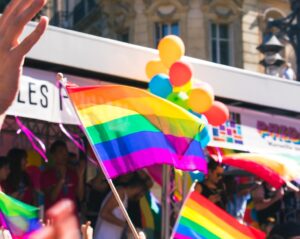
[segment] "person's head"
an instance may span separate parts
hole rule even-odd
[[[0,156],[0,182],[5,181],[7,178],[10,172],[9,166],[9,162],[7,158],[8,157]]]
[[[214,184],[218,184],[218,182],[222,179],[224,171],[222,164],[221,164],[217,162],[213,159],[210,159],[209,163],[208,164],[208,171],[207,180]]]
[[[50,148],[50,152],[53,159],[56,165],[66,165],[68,161],[69,157],[68,153],[68,149],[66,144],[64,141],[60,140],[56,140],[51,146]]]
[[[128,196],[129,199],[132,200],[138,200],[145,195],[147,189],[146,185],[142,182],[138,181],[136,181],[129,184],[130,185],[125,186]]]
[[[21,173],[19,172],[25,171],[27,162],[27,152],[23,149],[17,148],[13,148],[8,152],[7,157],[9,161],[9,162],[11,173],[16,174]]]

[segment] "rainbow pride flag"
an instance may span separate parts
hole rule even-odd
[[[172,165],[176,168],[184,170],[198,170],[203,172],[207,172],[207,167],[204,154],[202,148],[206,146],[209,140],[208,131],[203,121],[180,107],[172,103],[154,95],[144,90],[132,87],[117,85],[105,85],[103,86],[91,86],[87,87],[67,86],[67,90],[88,137],[106,170],[108,178],[111,178],[149,166],[157,164],[167,164]]]
[[[148,191],[139,201],[141,212],[142,227],[143,231],[145,234],[147,239],[156,239],[160,237],[161,233],[161,206],[158,201],[153,194],[149,191]]]
[[[0,191],[0,221],[1,225],[11,233],[13,239],[25,239],[30,237],[31,233],[35,231],[41,227],[38,216],[39,210],[38,208],[28,205],[13,198],[7,195]]]
[[[187,197],[182,208],[180,213],[176,224],[174,228],[172,238],[179,239],[218,239],[216,238],[225,239],[262,239],[266,237],[264,233],[254,228],[241,224],[234,218],[223,210],[201,195],[197,192],[193,191]]]

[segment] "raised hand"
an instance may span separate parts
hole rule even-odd
[[[42,17],[39,22],[34,31],[30,34],[22,41],[19,40],[21,34],[25,26],[41,9],[45,5],[47,0],[11,0],[10,4],[8,5],[0,19],[0,97],[0,115],[4,114],[13,101],[18,91],[19,87],[20,75],[21,77],[24,57],[40,38],[44,32],[48,23],[48,19],[46,17]]]

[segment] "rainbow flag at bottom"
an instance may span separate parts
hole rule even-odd
[[[32,233],[41,227],[39,220],[39,209],[35,207],[28,205],[13,198],[7,195],[0,191],[0,224],[6,229],[10,232],[13,239],[24,239],[28,238]]]
[[[173,235],[172,238],[177,239],[225,239],[252,239],[254,238],[259,239],[263,239],[267,237],[263,232],[248,226],[244,225],[240,223],[233,217],[204,197],[197,192],[194,191],[189,193],[184,203],[173,231]]]

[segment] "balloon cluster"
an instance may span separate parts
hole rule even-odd
[[[192,81],[193,73],[191,67],[180,59],[184,55],[185,49],[183,41],[178,37],[174,35],[168,35],[161,40],[158,45],[159,55],[159,59],[149,61],[146,66],[146,72],[147,76],[150,80],[149,87],[150,92],[156,95],[166,99],[184,108],[202,119],[206,118],[209,123],[214,126],[218,126],[226,122],[229,116],[229,109],[221,102],[215,101],[213,89],[208,83],[194,79]]]

